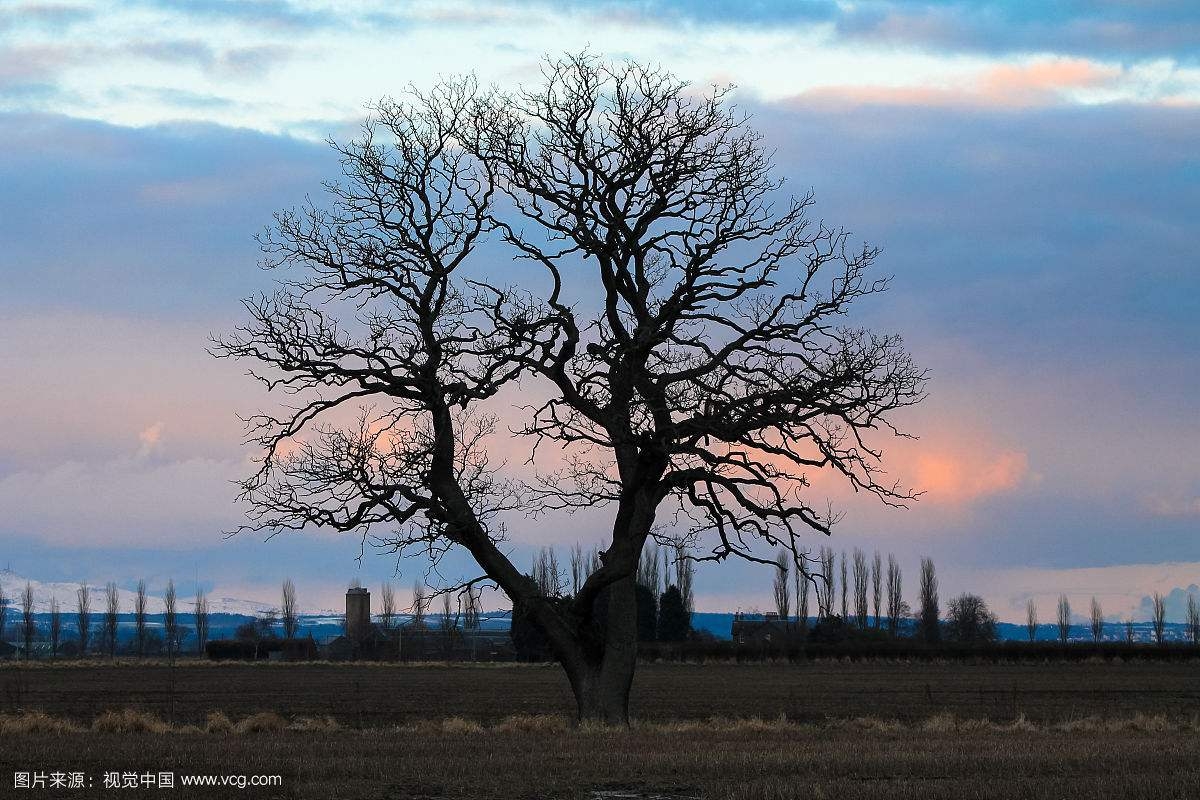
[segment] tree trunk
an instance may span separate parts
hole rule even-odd
[[[602,645],[597,652],[592,652],[575,662],[564,662],[577,703],[579,721],[591,721],[609,725],[629,725],[629,699],[636,663],[636,601],[633,577],[627,577],[611,585],[608,591],[608,610]]]

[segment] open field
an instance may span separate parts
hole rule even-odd
[[[803,665],[644,665],[638,673],[633,710],[639,722],[628,732],[573,729],[564,722],[572,707],[566,682],[557,668],[537,666],[204,665],[166,666],[42,666],[0,668],[0,713],[13,720],[18,708],[40,709],[81,729],[69,733],[5,732],[0,757],[1,796],[10,789],[13,770],[81,769],[96,780],[107,771],[282,775],[281,788],[63,791],[60,796],[387,798],[591,797],[593,789],[633,788],[690,797],[773,798],[792,797],[1111,797],[1182,798],[1200,794],[1200,664],[1096,663],[1028,665],[815,662]],[[87,729],[104,709],[138,708],[174,725],[172,733]],[[261,710],[286,717],[262,732],[204,731],[206,716],[218,709],[236,721]],[[332,717],[333,723],[308,730],[288,729],[300,717]],[[51,790],[36,790],[25,796],[56,797]]]
[[[786,718],[797,723],[872,715],[913,722],[941,712],[1006,721],[1022,714],[1039,723],[1093,715],[1126,716],[1138,713],[1184,716],[1200,713],[1200,663],[1117,662],[981,664],[811,661],[803,664],[642,664],[637,671],[631,709],[634,718],[650,721],[728,717]],[[237,717],[264,710],[291,716],[331,716],[347,727],[382,727],[431,718],[460,716],[488,723],[516,714],[572,714],[573,703],[564,673],[555,665],[470,665],[182,663],[173,669],[165,665],[111,665],[101,662],[89,665],[11,665],[0,667],[0,712],[27,708],[88,721],[109,708],[142,708],[176,722],[197,722],[216,709]]]

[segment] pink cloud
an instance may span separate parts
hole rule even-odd
[[[980,71],[966,81],[955,85],[925,86],[844,85],[820,87],[803,93],[794,100],[802,102],[812,100],[837,103],[924,106],[980,106],[1014,108],[1050,105],[1062,100],[1064,94],[1073,90],[1102,88],[1112,83],[1122,75],[1121,69],[1082,59],[1047,59],[1020,65],[1000,65]]]
[[[935,450],[917,455],[914,466],[915,485],[917,489],[926,493],[928,502],[959,505],[1016,489],[1028,475],[1028,458],[1024,452],[1003,451],[989,455],[962,451]]]
[[[141,445],[139,449],[139,455],[145,457],[154,451],[161,440],[164,424],[161,420],[142,430],[138,436]]]

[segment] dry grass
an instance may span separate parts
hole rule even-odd
[[[558,733],[567,731],[571,726],[567,718],[555,715],[540,715],[518,714],[506,717],[499,723],[493,726],[492,730],[499,733]]]
[[[340,730],[341,726],[334,718],[327,716],[323,717],[296,717],[288,727],[289,730],[308,732],[331,732]]]
[[[259,712],[245,718],[236,724],[235,732],[239,734],[247,734],[270,733],[282,731],[288,727],[287,721],[277,713],[271,712]]]
[[[865,800],[886,797],[898,800],[1096,797],[1185,800],[1200,783],[1200,737],[1179,727],[1162,732],[1163,721],[1151,717],[1088,722],[1095,730],[1042,725],[1028,731],[975,718],[940,716],[912,724],[879,717],[800,724],[772,719],[734,719],[639,724],[620,730],[567,726],[562,718],[531,718],[488,725],[456,716],[415,727],[336,731],[286,729],[257,740],[237,735],[194,735],[39,733],[3,737],[0,762],[30,765],[62,761],[91,773],[113,764],[139,771],[170,767],[180,774],[280,774],[284,780],[283,791],[253,796],[316,800],[359,798],[366,800],[488,800],[499,797],[533,800],[584,800],[596,789],[627,792],[627,796],[761,800],[801,797]],[[179,788],[171,795],[182,800],[251,796],[247,791]],[[1170,726],[1183,726],[1186,722],[1167,717]]]
[[[689,735],[710,734],[767,735],[854,731],[883,735],[1003,734],[1040,733],[1049,735],[1087,733],[1200,734],[1200,716],[1180,717],[1140,714],[1124,717],[1091,716],[1067,719],[1046,725],[1035,724],[1023,714],[1009,721],[959,717],[950,713],[937,713],[915,723],[872,716],[844,719],[830,718],[821,723],[794,722],[781,717],[775,719],[714,717],[704,720],[684,720],[665,722],[636,721],[627,728],[606,726],[589,721],[577,724],[561,715],[512,715],[492,725],[460,716],[432,719],[389,728],[366,728],[351,732],[364,735],[388,732],[409,732],[439,736],[470,736],[486,732],[503,735]],[[210,712],[202,725],[172,724],[142,710],[129,708],[102,712],[89,727],[92,732],[111,734],[178,734],[247,735],[285,732],[329,733],[345,729],[332,717],[295,717],[290,721],[276,712],[259,712],[235,721],[221,711]],[[70,719],[33,710],[14,714],[0,714],[0,734],[16,736],[32,734],[81,733],[90,729]]]
[[[141,733],[163,734],[173,732],[173,727],[152,714],[135,709],[125,709],[107,711],[98,716],[93,723],[92,728],[95,732],[128,734]]]
[[[484,730],[482,725],[475,721],[465,719],[461,717],[451,717],[441,721],[440,725],[437,726],[442,733],[454,735],[468,735],[480,733]]]
[[[214,711],[207,715],[203,729],[205,733],[224,735],[231,734],[236,732],[236,727],[232,720],[223,712],[219,711]]]
[[[1152,800],[1184,800],[1200,781],[1200,710],[1194,665],[1104,663],[1043,665],[826,663],[797,665],[654,665],[639,667],[628,730],[572,722],[569,686],[558,667],[481,668],[402,665],[180,665],[173,670],[149,664],[0,670],[0,767],[61,762],[98,773],[110,768],[152,770],[168,764],[179,772],[283,774],[285,787],[277,796],[300,799],[451,800],[503,797],[583,800],[593,787],[744,800],[801,796],[855,799],[1130,797]],[[249,797],[249,793],[179,790],[174,798]]]
[[[34,711],[15,714],[0,714],[0,734],[7,736],[15,736],[31,734],[56,734],[79,733],[85,730],[82,726],[72,720],[51,716],[42,712]]]

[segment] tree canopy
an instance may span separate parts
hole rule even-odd
[[[248,424],[262,461],[240,490],[251,511],[247,528],[271,533],[317,526],[356,533],[399,556],[418,553],[437,563],[452,547],[467,550],[481,569],[446,590],[486,580],[497,584],[542,631],[573,682],[583,715],[624,720],[637,636],[633,577],[645,543],[672,527],[698,559],[773,561],[760,553],[783,547],[799,562],[806,533],[828,534],[838,516],[809,497],[807,471],[826,470],[886,503],[904,505],[914,495],[884,475],[879,434],[898,434],[892,414],[923,397],[924,376],[895,334],[878,334],[846,322],[852,303],[885,290],[889,279],[872,273],[879,249],[853,243],[847,231],[809,220],[813,196],[787,197],[759,135],[723,88],[701,93],[660,68],[579,54],[545,61],[540,85],[510,93],[480,89],[472,78],[454,79],[378,103],[358,140],[336,145],[344,178],[328,186],[328,203],[280,212],[261,239],[266,267],[282,273],[278,291],[246,301],[250,322],[217,342],[216,355],[247,359],[268,389],[293,397],[284,413],[256,415]],[[548,596],[510,561],[505,524],[525,512],[610,507],[611,535],[570,603]],[[537,474],[507,472],[492,454],[502,415],[528,443]],[[484,239],[506,248],[522,267],[541,272],[540,282],[477,263]],[[496,404],[520,380],[522,396],[536,398],[517,423]],[[607,622],[596,624],[594,604],[602,591],[607,595]]]

